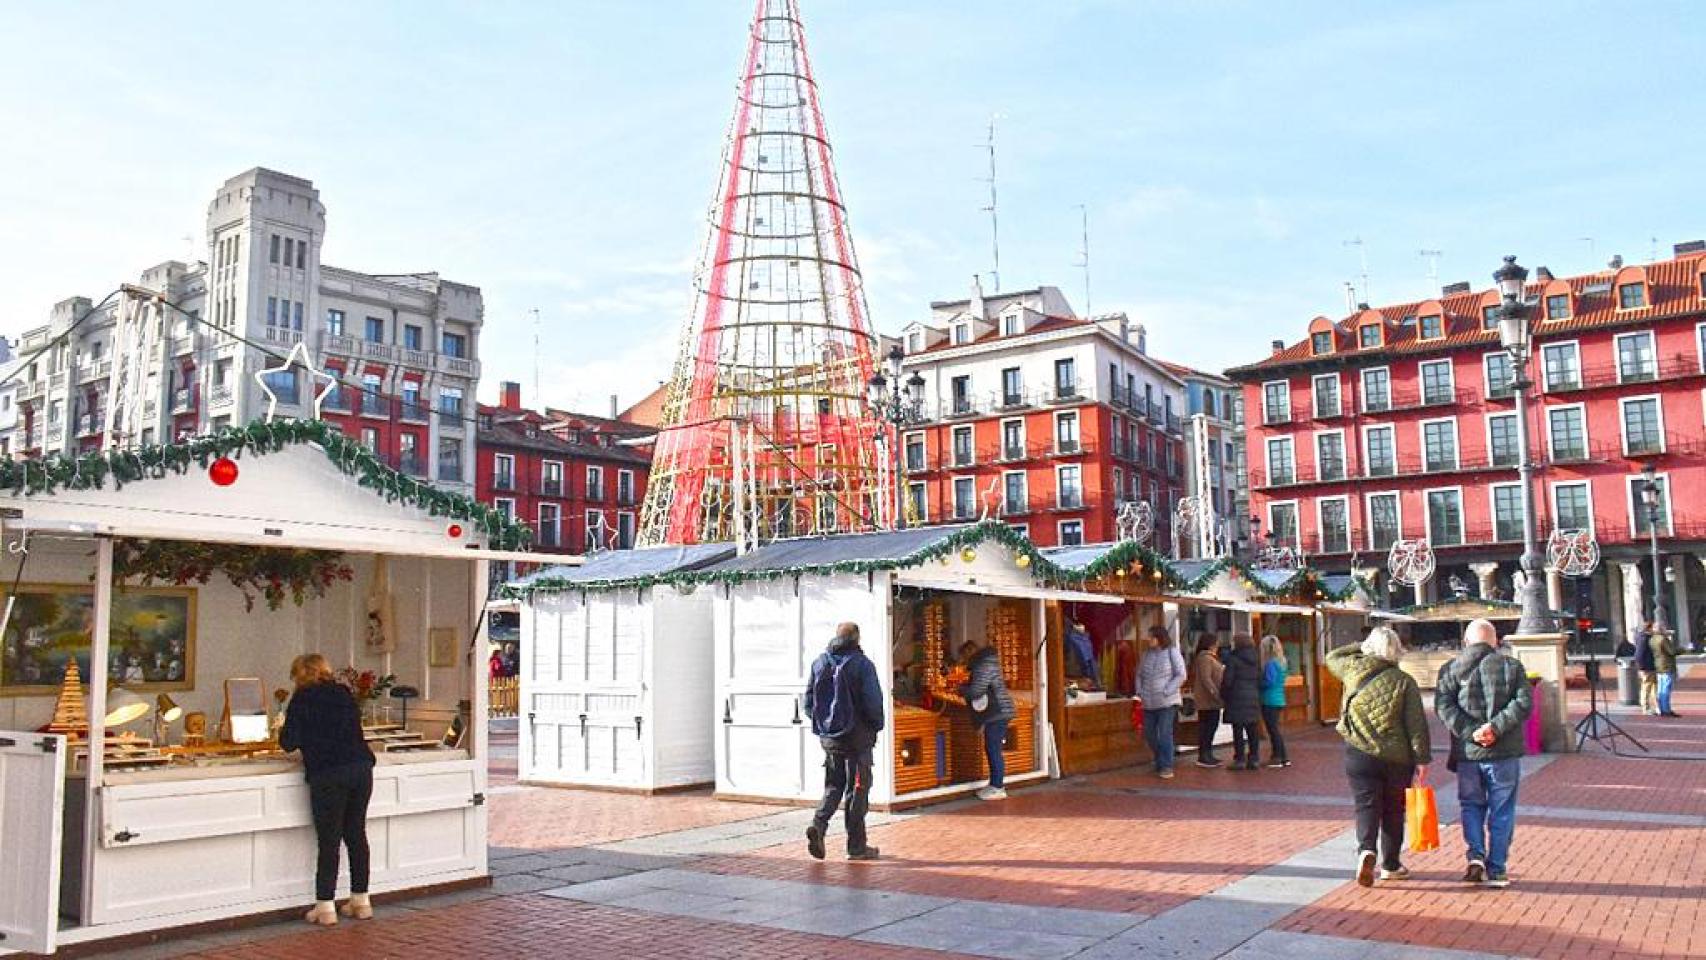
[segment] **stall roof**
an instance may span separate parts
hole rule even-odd
[[[1502,600],[1491,600],[1474,597],[1456,597],[1402,608],[1393,611],[1415,622],[1465,622],[1476,619],[1484,619],[1496,621],[1521,619],[1521,604]],[[1560,620],[1570,619],[1571,614],[1554,610],[1545,610],[1542,615],[1547,619]]]
[[[710,572],[731,575],[777,572],[831,572],[852,564],[870,565],[870,569],[894,569],[916,566],[932,558],[937,551],[978,528],[977,524],[924,527],[893,531],[836,535],[775,541],[741,556],[730,558],[710,568]]]
[[[602,552],[586,558],[580,564],[551,566],[509,583],[507,592],[520,593],[592,587],[598,585],[631,583],[684,571],[692,571],[733,556],[736,548],[728,542],[690,545],[674,545]]]

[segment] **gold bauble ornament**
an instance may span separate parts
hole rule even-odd
[[[976,550],[972,547],[968,546],[963,549],[960,554],[962,561],[969,564],[975,560],[977,555]]]
[[[1015,561],[1016,566],[1022,569],[1029,568],[1031,564],[1031,560],[1029,556],[1025,554],[1019,554]]]

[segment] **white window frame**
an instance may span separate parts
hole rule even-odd
[[[1456,397],[1455,376],[1455,365],[1450,358],[1419,361],[1417,365],[1417,375],[1418,401],[1424,405],[1435,405],[1427,399],[1426,384],[1426,368],[1443,364],[1448,372],[1447,387],[1451,397],[1437,405],[1443,405],[1455,402]]]
[[[1585,372],[1583,368],[1579,340],[1559,340],[1535,345],[1535,358],[1539,366],[1541,391],[1549,393],[1554,392],[1568,393],[1585,387]],[[1554,389],[1549,379],[1549,374],[1545,361],[1546,350],[1554,347],[1570,347],[1574,355],[1574,364],[1577,370],[1577,382],[1574,386]]]
[[[1276,485],[1273,464],[1272,450],[1275,443],[1283,443],[1290,446],[1291,477],[1284,485],[1291,485],[1297,483],[1298,465],[1295,448],[1295,437],[1289,436],[1269,437],[1264,439],[1264,461],[1266,472],[1267,485],[1272,486]]]
[[[1518,373],[1514,361],[1506,351],[1502,350],[1484,352],[1482,359],[1484,394],[1485,399],[1504,399],[1514,397],[1514,385]],[[1491,379],[1490,370],[1490,360],[1495,357],[1501,357],[1512,366],[1512,390],[1502,397],[1494,398],[1494,386]]]
[[[1082,427],[1083,423],[1076,410],[1069,411],[1056,411],[1053,421],[1055,453],[1071,453],[1075,454],[1083,451],[1084,447]],[[1070,450],[1062,444],[1060,427],[1063,422],[1070,422],[1074,425],[1072,445]]]
[[[955,519],[976,519],[979,515],[977,477],[973,475],[956,474],[951,476],[949,485],[950,497],[947,506],[949,515]],[[958,485],[962,480],[971,484],[970,512],[963,516],[959,512],[957,495]]]
[[[955,468],[976,465],[975,430],[972,425],[959,425],[950,428],[950,445],[949,449],[950,461]],[[968,438],[967,451],[968,458],[963,462],[959,461],[957,439],[962,433]]]
[[[1358,324],[1356,330],[1356,346],[1358,350],[1379,349],[1385,347],[1384,336],[1384,322],[1378,321]],[[1380,330],[1375,344],[1369,345],[1364,343],[1362,333],[1364,328],[1374,327]]]
[[[1367,477],[1377,476],[1369,472],[1372,468],[1372,459],[1369,453],[1368,437],[1370,432],[1380,430],[1389,431],[1392,439],[1390,446],[1392,461],[1392,472],[1382,476],[1396,476],[1398,472],[1398,456],[1396,438],[1396,424],[1370,424],[1362,427],[1361,460],[1362,476]]]
[[[1078,529],[1077,545],[1085,542],[1084,520],[1080,519],[1057,520],[1057,544],[1066,545],[1065,528],[1072,525],[1077,525]]]
[[[631,469],[620,467],[617,471],[616,496],[619,504],[625,479],[630,499],[637,499],[637,486],[635,482],[635,472]]]
[[[929,448],[926,431],[912,431],[904,434],[902,441],[902,465],[904,469],[906,464],[905,452],[914,440],[918,441],[924,451],[917,469],[921,471],[929,470]]]
[[[499,477],[506,472],[500,467],[507,461],[509,468],[507,472],[510,484],[507,489],[514,490],[520,486],[520,479],[515,468],[515,457],[511,454],[495,453],[493,464],[493,484],[495,489]]]
[[[1635,456],[1651,456],[1665,454],[1668,448],[1665,413],[1661,393],[1618,397],[1619,430],[1623,455],[1627,457],[1631,456],[1627,431],[1626,408],[1630,403],[1648,400],[1654,401],[1657,412],[1659,439],[1659,450],[1641,453]]]
[[[1336,502],[1343,504],[1345,521],[1345,552],[1350,552],[1354,546],[1354,526],[1350,509],[1349,497],[1345,495],[1319,497],[1315,501],[1316,525],[1317,540],[1322,554],[1328,553],[1325,537],[1324,515],[1322,509],[1323,503]],[[1333,551],[1334,555],[1341,551]]]
[[[1487,484],[1487,509],[1490,535],[1493,543],[1520,543],[1523,538],[1523,527],[1526,523],[1527,504],[1526,499],[1519,496],[1518,504],[1521,511],[1518,518],[1519,530],[1514,540],[1502,540],[1498,538],[1497,490],[1512,488],[1517,489],[1520,495],[1522,487],[1521,482],[1502,482]]]
[[[1616,301],[1615,313],[1633,312],[1647,309],[1653,306],[1649,281],[1645,278],[1624,283],[1613,281],[1611,293],[1611,298]],[[1641,288],[1641,305],[1633,307],[1623,307],[1621,289],[1629,286],[1637,286]]]
[[[1393,405],[1392,400],[1392,380],[1389,366],[1366,367],[1359,372],[1359,391],[1358,404],[1362,413],[1381,413],[1391,411]],[[1368,375],[1374,372],[1383,372],[1386,376],[1386,404],[1382,410],[1371,411],[1367,404],[1368,393],[1367,388]]]
[[[1018,312],[1010,312],[1001,316],[1001,326],[1002,336],[1015,336],[1023,332],[1021,326],[1022,314]]]
[[[1290,394],[1290,379],[1265,381],[1262,385],[1262,402],[1263,424],[1268,425],[1288,424],[1293,422],[1292,400]],[[1284,387],[1285,393],[1285,401],[1284,418],[1279,420],[1269,419],[1268,398],[1268,388],[1273,385],[1280,385]]]
[[[1345,443],[1344,430],[1339,429],[1316,431],[1313,436],[1313,452],[1315,463],[1315,477],[1318,482],[1324,482],[1328,481],[1341,482],[1350,478],[1351,474],[1347,447]],[[1322,468],[1321,441],[1323,437],[1335,435],[1339,437],[1340,448],[1341,472],[1340,476],[1335,478],[1327,478]]]
[[[512,520],[515,518],[515,499],[510,497],[495,497],[493,501],[494,510]]]
[[[910,481],[908,485],[909,504],[915,502],[919,508],[917,520],[921,523],[929,522],[928,511],[929,502],[928,497],[928,484],[924,481]],[[911,500],[914,489],[920,494],[915,501]]]
[[[561,526],[562,514],[560,505],[555,503],[543,502],[537,505],[537,524],[536,529],[542,533],[545,525],[545,513],[548,509],[556,511],[556,541],[559,547],[562,543]]]
[[[962,345],[971,343],[971,324],[968,322],[959,322],[954,324],[952,332],[952,337],[954,345]]]
[[[1265,538],[1276,530],[1274,522],[1274,511],[1276,507],[1290,507],[1294,520],[1294,536],[1298,542],[1291,546],[1300,547],[1302,538],[1300,502],[1296,499],[1287,500],[1271,500],[1267,502],[1265,510],[1266,516],[1266,531]]]
[[[1007,514],[1006,506],[1007,482],[1010,476],[1019,476],[1021,480],[1022,512],[1029,512],[1028,471],[1022,470],[1003,470],[1001,476],[1002,513]]]
[[[1518,463],[1506,466],[1494,466],[1494,445],[1492,437],[1491,427],[1493,419],[1509,419],[1513,421],[1517,420],[1517,414],[1513,412],[1502,413],[1486,413],[1483,417],[1485,450],[1487,454],[1487,464],[1489,468],[1498,469],[1511,469],[1519,466],[1525,454],[1520,448],[1520,430],[1518,430]]]
[[[1000,435],[998,444],[1000,448],[1000,459],[1008,461],[1007,452],[1006,434],[1008,425],[1015,423],[1019,425],[1019,452],[1020,458],[1024,457],[1028,448],[1027,417],[1013,417],[1000,420]]]
[[[1660,357],[1658,351],[1655,331],[1649,330],[1640,330],[1614,334],[1612,346],[1612,358],[1615,369],[1618,383],[1648,383],[1658,381]],[[1652,363],[1652,376],[1645,380],[1625,380],[1621,360],[1621,341],[1633,338],[1645,338],[1648,342]]]
[[[1029,522],[1009,522],[1005,525],[1010,529],[1024,536],[1029,539]]]
[[[1556,453],[1552,429],[1552,414],[1559,411],[1574,410],[1580,414],[1583,428],[1583,445],[1584,461],[1591,453],[1591,437],[1585,411],[1585,401],[1567,404],[1543,405],[1541,409],[1547,437],[1546,451],[1548,462],[1559,462]],[[1571,460],[1561,462],[1583,462]]]
[[[1706,372],[1706,322],[1696,324],[1695,343],[1701,372]]]
[[[636,514],[631,511],[618,511],[616,529],[617,537],[617,545],[620,550],[625,539],[628,543],[628,548],[632,548],[637,538],[637,523]]]
[[[1337,417],[1343,415],[1343,389],[1342,378],[1338,373],[1314,375],[1311,380],[1311,412],[1314,417]],[[1335,405],[1331,413],[1322,413],[1320,407],[1320,385],[1323,380],[1332,381],[1334,388]]]
[[[602,518],[604,513],[602,509],[595,508],[585,510],[583,518],[583,528],[580,546],[585,549],[589,546],[588,541],[593,535],[595,528],[600,528],[599,524],[594,523],[594,517]],[[602,536],[592,544],[602,549],[608,545],[608,536]],[[613,529],[606,525],[601,528],[606,534]]]
[[[1443,312],[1416,316],[1416,336],[1418,341],[1432,341],[1444,339],[1447,335],[1446,322],[1446,316]],[[1433,336],[1426,336],[1423,331],[1423,320],[1431,318],[1439,322],[1439,333]]]
[[[607,492],[604,483],[604,470],[602,466],[589,464],[586,469],[585,475],[586,483],[586,499],[593,499],[592,494],[596,488],[598,494],[597,501],[603,501]]]
[[[1628,528],[1631,539],[1647,535],[1637,533],[1637,509],[1644,509],[1644,504],[1640,504],[1640,497],[1635,484],[1646,482],[1640,474],[1624,475],[1625,498],[1629,524]],[[1674,536],[1674,525],[1675,515],[1674,492],[1670,482],[1670,474],[1667,470],[1655,473],[1655,478],[1663,483],[1665,494],[1665,526],[1663,535],[1667,537]]]
[[[1365,541],[1371,551],[1388,548],[1375,548],[1372,502],[1373,498],[1390,496],[1394,499],[1397,527],[1396,539],[1404,539],[1403,510],[1403,498],[1400,490],[1385,490],[1365,493],[1363,497],[1364,517],[1364,526],[1367,532]]]
[[[1456,417],[1439,417],[1420,420],[1417,425],[1418,451],[1422,473],[1436,473],[1461,469],[1461,438]],[[1439,423],[1451,423],[1453,461],[1449,468],[1433,469],[1429,467],[1426,442],[1427,427]]]
[[[1056,464],[1055,469],[1055,504],[1057,509],[1079,510],[1088,508],[1089,502],[1085,492],[1084,473],[1079,464]],[[1064,470],[1078,469],[1078,480],[1077,484],[1079,499],[1078,505],[1074,507],[1068,507],[1063,502],[1061,476]]]
[[[1593,533],[1596,523],[1596,515],[1594,505],[1594,495],[1592,482],[1586,479],[1581,480],[1557,481],[1551,483],[1548,490],[1551,510],[1550,514],[1555,525],[1559,514],[1557,493],[1560,487],[1583,487],[1587,493],[1589,532]],[[1633,533],[1633,523],[1630,528]]]
[[[1461,485],[1426,488],[1422,492],[1422,506],[1424,514],[1423,530],[1432,548],[1463,546],[1467,543],[1467,522],[1466,503]],[[1432,538],[1431,495],[1437,492],[1454,492],[1458,498],[1460,525],[1460,539],[1458,543],[1441,545],[1434,542]]]
[[[920,353],[923,350],[924,338],[922,331],[912,331],[907,334],[907,347],[906,352],[910,354]]]

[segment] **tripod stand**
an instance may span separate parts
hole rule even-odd
[[[1577,752],[1590,739],[1604,746],[1614,755],[1618,755],[1617,737],[1624,738],[1644,752],[1650,752],[1647,747],[1626,731],[1601,710],[1598,692],[1601,674],[1596,650],[1589,649],[1589,660],[1585,665],[1590,694],[1590,712],[1573,727],[1577,735]],[[1581,639],[1581,628],[1578,620],[1577,630],[1578,644]]]

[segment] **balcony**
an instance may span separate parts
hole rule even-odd
[[[1029,497],[1013,497],[1004,495],[1000,508],[1000,515],[1004,518],[1019,517],[1028,515],[1036,510],[1036,508]]]
[[[504,473],[500,472],[494,474],[493,481],[493,490],[507,493],[516,489],[514,473]]]
[[[268,325],[263,332],[263,338],[266,342],[290,347],[302,342],[303,336],[301,331],[277,325]]]
[[[1554,381],[1542,374],[1541,380],[1546,393],[1563,393],[1629,385],[1641,385],[1681,380],[1703,376],[1700,359],[1691,354],[1678,352],[1658,359],[1653,363],[1625,372],[1615,363],[1584,366],[1567,377]]]
[[[926,458],[921,455],[915,457],[909,453],[905,459],[904,471],[908,473],[920,473],[925,472],[929,469]]]
[[[538,495],[552,497],[563,497],[563,486],[560,479],[546,479],[541,481],[538,490]]]
[[[425,477],[425,465],[423,459],[417,455],[405,454],[398,460],[398,469],[404,474],[415,477]]]
[[[390,406],[388,398],[372,393],[363,391],[360,407],[360,411],[363,416],[382,418],[388,418],[390,414]]]
[[[404,347],[401,351],[401,361],[404,365],[421,370],[429,370],[433,369],[432,354],[426,351]]]
[[[1066,404],[1078,402],[1085,399],[1076,383],[1057,383],[1047,398],[1047,402],[1051,404]]]
[[[1478,395],[1476,391],[1468,388],[1437,392],[1429,394],[1414,388],[1407,387],[1402,389],[1395,387],[1390,391],[1389,406],[1385,409],[1392,412],[1450,406],[1473,407],[1478,403]],[[1370,408],[1370,412],[1377,412]]]
[[[232,389],[228,383],[217,383],[212,387],[210,401],[211,405],[217,407],[228,406],[232,401]]]
[[[535,533],[535,546],[542,548],[556,548],[562,546],[558,521],[548,523],[542,522],[538,524]]]
[[[358,357],[362,355],[362,341],[354,337],[338,333],[322,332],[319,338],[320,349],[323,354],[336,354],[353,357]]]
[[[1166,426],[1166,430],[1170,433],[1176,436],[1182,436],[1182,422],[1179,416],[1173,413],[1165,413]]]
[[[1324,397],[1316,398],[1313,408],[1314,419],[1319,420],[1335,419],[1343,416],[1345,411],[1341,396],[1335,394],[1331,399],[1331,403],[1326,402],[1328,398]]]
[[[1085,504],[1081,490],[1063,490],[1058,493],[1055,508],[1060,511],[1072,511],[1085,509]]]
[[[438,479],[443,482],[462,483],[464,478],[462,460],[460,456],[456,457],[440,457],[438,461]]]
[[[104,415],[100,414],[90,413],[81,415],[77,422],[77,436],[82,437],[88,437],[101,433],[104,429]]]
[[[633,506],[637,503],[633,489],[624,489],[619,487],[617,494],[617,502],[618,506]]]
[[[953,450],[952,457],[952,466],[957,468],[971,466],[975,463],[973,452],[969,447],[962,448],[957,447]]]
[[[352,392],[338,384],[327,395],[323,403],[323,409],[331,411],[348,413],[351,409],[351,402]]]
[[[112,364],[109,359],[96,362],[79,366],[76,371],[76,382],[81,384],[110,378]]]
[[[998,399],[997,409],[1003,411],[1012,411],[1026,409],[1033,405],[1029,398],[1022,392],[1003,392]]]
[[[428,421],[428,412],[426,407],[418,403],[413,403],[406,400],[400,404],[400,419],[405,422],[424,423]]]
[[[477,379],[480,373],[479,361],[440,353],[435,355],[439,372],[466,378]]]
[[[172,394],[172,412],[176,414],[188,412],[194,407],[194,391],[189,387],[181,387],[174,390]]]
[[[438,424],[441,431],[463,431],[466,425],[461,408],[450,409],[442,407],[437,413]]]
[[[593,502],[603,502],[605,499],[605,493],[602,484],[593,485],[589,484],[585,497],[586,500]]]

